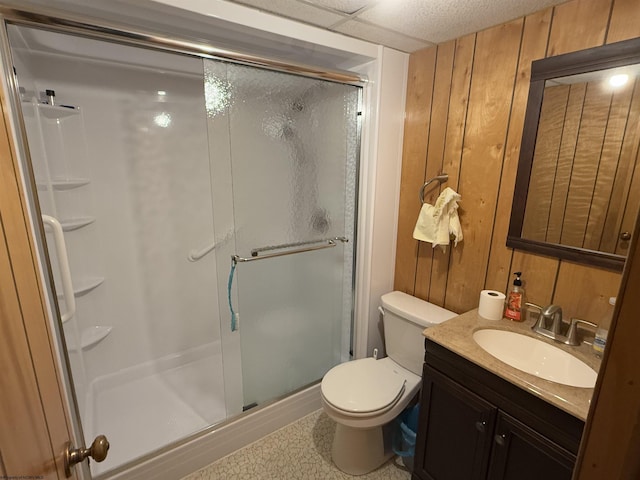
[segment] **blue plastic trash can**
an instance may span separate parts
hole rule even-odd
[[[415,451],[419,412],[419,404],[408,408],[396,419],[396,423],[392,446],[394,453],[400,456],[405,466],[411,471],[413,471],[413,463]]]

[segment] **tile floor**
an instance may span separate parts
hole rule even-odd
[[[331,444],[336,425],[323,411],[319,410],[289,425],[246,447],[233,453],[202,469],[187,476],[182,480],[345,480],[350,479],[373,480],[409,480],[411,476],[397,456],[375,471],[363,476],[354,476],[343,473],[332,464],[330,458]]]

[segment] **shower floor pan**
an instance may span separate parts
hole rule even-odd
[[[90,462],[93,476],[105,472],[185,437],[206,427],[224,420],[226,415],[219,344],[199,348],[187,354],[141,365],[95,380],[90,389],[85,426],[85,435],[89,443],[98,434],[106,435],[110,443],[109,455],[103,463]]]

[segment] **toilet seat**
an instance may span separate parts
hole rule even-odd
[[[354,417],[377,415],[385,412],[393,407],[404,392],[406,381],[405,377],[387,366],[385,361],[372,358],[367,358],[341,364],[330,370],[322,380],[321,389],[324,400],[334,408]]]

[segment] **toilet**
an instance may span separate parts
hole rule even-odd
[[[422,369],[424,358],[424,343],[423,330],[453,317],[457,314],[399,291],[395,291],[381,296],[383,317],[385,345],[388,356],[382,359],[366,358],[340,364],[330,370],[324,377],[321,384],[322,404],[324,410],[337,424],[332,446],[332,460],[339,469],[351,475],[362,475],[375,469],[391,458],[390,435],[391,422],[410,404],[420,390]]]

